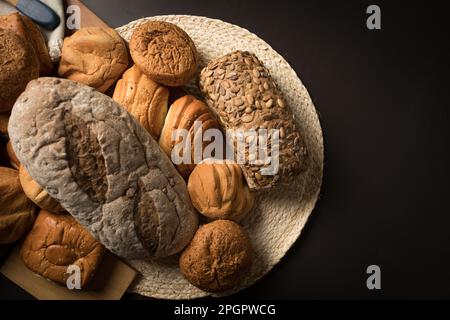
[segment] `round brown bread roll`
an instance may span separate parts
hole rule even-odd
[[[128,54],[125,42],[115,30],[108,28],[91,27],[87,28],[82,28],[69,37],[65,38],[58,73],[60,77],[69,79],[95,88],[101,92],[105,92],[117,81],[128,66]]]
[[[226,220],[218,220],[211,223],[201,226],[195,235],[191,243],[182,254],[180,258],[180,269],[185,278],[193,285],[207,292],[221,292],[232,288],[238,285],[245,279],[249,272],[253,262],[253,251],[251,243],[244,230],[234,222]]]
[[[182,29],[171,23],[159,21],[149,21],[136,28],[132,35],[130,42],[130,52],[133,59],[136,64],[148,77],[157,82],[172,87],[180,86],[186,84],[195,74],[198,60],[197,55],[197,51],[191,38]]]
[[[18,35],[24,38],[31,43],[37,56],[39,60],[40,66],[40,75],[46,75],[50,74],[53,69],[53,67],[44,37],[38,27],[33,23],[31,19],[26,16],[16,13],[18,12],[3,16],[0,16],[0,29],[4,29],[9,30],[14,32]]]
[[[70,273],[68,273],[68,267],[73,265],[79,267],[81,272],[81,289],[84,289],[95,273],[101,263],[105,250],[103,246],[85,229],[72,217],[68,214],[58,215],[42,210],[39,214],[31,231],[25,239],[21,249],[21,257],[24,263],[29,269],[45,278],[61,284],[65,286]]]
[[[7,145],[6,146],[7,153],[10,163],[10,164],[14,169],[18,170],[20,166],[20,162],[15,153],[12,147],[11,141],[8,141]]]
[[[154,139],[158,140],[161,132],[168,109],[169,90],[150,79],[135,66],[123,73],[123,77],[117,82],[114,93],[113,99],[119,103],[138,120],[141,125],[151,134]]]
[[[35,219],[35,209],[34,205],[25,195],[20,184],[18,171],[10,168],[0,167],[0,244],[6,244],[15,242],[24,236],[31,228]]]
[[[166,117],[159,141],[159,145],[170,159],[174,147],[181,144],[183,145],[183,150],[178,153],[181,158],[183,151],[191,151],[191,159],[182,163],[176,165],[177,169],[186,180],[195,167],[196,139],[203,136],[196,137],[197,131],[199,135],[200,126],[204,134],[208,129],[216,129],[218,134],[221,134],[220,126],[214,115],[206,105],[206,104],[192,96],[188,95],[178,99],[172,104]],[[187,130],[189,134],[189,140],[179,136],[174,141],[173,136],[179,129]],[[202,157],[204,149],[212,142],[200,140],[199,147],[202,147],[199,153]],[[198,122],[199,126],[197,129],[194,122]],[[197,161],[200,162],[202,158]]]
[[[25,195],[39,207],[53,213],[61,213],[65,211],[60,204],[47,193],[38,183],[33,180],[26,170],[24,166],[20,165],[19,174],[20,181]]]
[[[218,162],[207,161],[198,164],[189,177],[188,186],[188,190],[194,207],[202,214],[211,219],[223,219],[232,220],[238,222],[246,216],[252,208],[254,203],[254,195],[249,189],[246,183],[239,165],[235,163],[222,161]]]
[[[32,46],[27,40],[17,35],[12,31],[0,29],[0,112],[6,112],[11,110],[17,98],[24,90],[29,81],[39,77],[39,62]]]

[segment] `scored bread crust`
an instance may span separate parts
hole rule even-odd
[[[40,185],[112,252],[122,257],[132,259],[169,256],[182,250],[190,241],[198,226],[198,217],[191,204],[185,183],[170,161],[163,153],[156,142],[134,118],[112,99],[86,86],[67,80],[52,78],[41,78],[31,82],[16,103],[10,118],[9,131],[14,150],[31,177]]]

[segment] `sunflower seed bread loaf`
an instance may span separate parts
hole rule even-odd
[[[277,145],[279,149],[279,170],[273,174],[265,174],[262,169],[268,168],[270,165],[249,152],[250,148],[246,148],[244,162],[241,166],[245,177],[251,190],[269,189],[279,182],[289,182],[293,176],[299,173],[303,167],[306,150],[302,137],[296,127],[291,110],[287,106],[281,93],[270,75],[268,70],[254,54],[247,52],[237,51],[213,60],[202,70],[200,78],[200,88],[206,98],[207,104],[215,111],[221,123],[226,129],[241,130],[248,132],[254,130],[267,129],[269,134],[266,141],[262,141],[263,137],[258,137],[258,145],[267,145],[269,150]],[[272,129],[278,130],[279,138],[279,144],[275,144],[272,140],[270,133]],[[247,146],[257,142],[255,136],[246,136]],[[235,152],[240,152],[236,147]]]
[[[52,78],[41,78],[31,82],[15,104],[9,123],[9,131],[14,150],[31,177],[83,225],[109,250],[123,258],[140,259],[173,255],[183,249],[193,237],[198,225],[198,217],[191,204],[185,183],[170,161],[143,127],[126,111],[110,98],[86,86],[67,80]]]

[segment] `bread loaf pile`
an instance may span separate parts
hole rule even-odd
[[[67,277],[65,270],[72,264],[83,269],[83,288],[93,277],[105,249],[126,259],[157,259],[179,254],[179,270],[192,285],[209,292],[220,292],[231,289],[243,282],[251,269],[255,258],[249,237],[239,223],[252,214],[256,193],[276,188],[279,183],[289,183],[294,176],[300,173],[307,153],[300,133],[295,126],[291,112],[267,70],[253,53],[237,51],[211,62],[199,73],[199,57],[194,43],[182,29],[168,22],[149,21],[136,28],[128,45],[112,28],[84,28],[65,39],[58,68],[49,65],[41,40],[31,22],[18,15],[0,18],[0,49],[13,48],[21,54],[11,55],[8,49],[0,57],[0,134],[10,137],[9,143],[3,143],[0,155],[9,168],[0,167],[0,173],[7,178],[0,181],[0,207],[8,209],[0,213],[0,243],[13,242],[26,237],[21,252],[24,264],[34,272],[63,285]],[[246,138],[247,147],[243,150],[237,149],[238,135],[228,139],[229,130],[257,131],[262,129],[277,131],[277,136]],[[203,97],[188,95],[181,88],[197,76]],[[269,146],[268,160],[259,160],[251,145]],[[279,150],[279,159],[275,173],[267,174],[269,168]],[[204,139],[204,132],[214,132],[214,139]],[[233,159],[223,159],[231,145]],[[9,54],[14,68],[3,59]],[[215,150],[206,158],[204,150]],[[54,76],[39,78],[39,74]]]

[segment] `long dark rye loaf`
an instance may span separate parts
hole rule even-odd
[[[214,110],[223,126],[228,129],[249,131],[263,129],[277,129],[279,133],[279,171],[275,174],[262,173],[261,169],[271,167],[257,154],[250,154],[249,149],[245,149],[245,162],[241,165],[245,177],[251,189],[255,190],[268,189],[280,182],[287,183],[304,168],[306,149],[304,142],[295,125],[292,112],[286,104],[282,95],[270,75],[268,70],[254,54],[247,52],[237,51],[212,61],[202,70],[200,80],[200,88],[204,95],[209,106]],[[256,143],[256,139],[246,136],[247,146]],[[269,152],[274,145],[269,134],[267,145]],[[260,139],[259,144],[266,145],[265,141]],[[234,152],[239,152],[237,147]]]
[[[15,153],[34,180],[40,185],[111,251],[121,257],[130,258],[164,257],[177,253],[189,243],[198,226],[198,217],[191,204],[185,183],[168,158],[160,149],[158,145],[130,114],[110,98],[90,88],[71,81],[53,78],[41,78],[31,82],[15,104],[9,123],[9,131]]]

